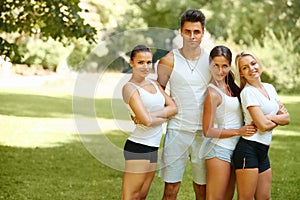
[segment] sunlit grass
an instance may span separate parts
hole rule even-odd
[[[47,147],[61,145],[67,142],[73,141],[74,137],[75,129],[72,120],[61,119],[45,118],[16,117],[11,117],[0,115],[0,125],[1,129],[0,140],[0,144],[9,146],[18,147]]]
[[[99,131],[90,129],[91,135],[78,135],[72,107],[72,96],[49,92],[43,94],[33,91],[27,92],[23,90],[0,90],[0,125],[1,129],[0,136],[0,199],[10,200],[35,199],[92,199],[119,199],[121,191],[122,172],[110,167],[97,156],[99,152],[107,155],[107,159],[118,159],[122,157],[121,150],[128,135],[127,124],[116,119],[128,120],[128,114],[121,99],[98,98],[94,100]],[[300,177],[299,171],[300,165],[299,155],[300,129],[300,100],[299,96],[282,96],[281,99],[289,111],[292,120],[289,126],[275,128],[270,150],[270,156],[273,173],[272,195],[273,199],[299,199]],[[189,164],[178,196],[178,200],[194,199],[192,184],[191,169]],[[152,185],[148,199],[161,199],[164,185],[162,180],[156,176]],[[111,155],[113,149],[101,147],[101,137],[107,139],[111,145],[118,149],[118,155]],[[122,164],[122,158],[117,162]],[[83,111],[87,107],[81,107]],[[93,151],[98,152],[93,155]]]
[[[299,95],[279,95],[280,100],[284,103],[300,103],[300,99]]]

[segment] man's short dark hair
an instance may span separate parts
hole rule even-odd
[[[205,16],[200,10],[194,9],[190,9],[188,10],[187,10],[182,14],[181,19],[181,28],[186,21],[191,22],[200,22],[202,26],[203,30],[205,26]]]

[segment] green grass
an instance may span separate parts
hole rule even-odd
[[[97,199],[118,199],[121,185],[121,180],[122,172],[113,170],[100,163],[89,154],[80,142],[73,142],[56,147],[46,148],[22,148],[2,146],[0,148],[1,173],[0,186],[0,199],[13,199],[17,200],[28,199],[88,199],[92,200]]]
[[[128,133],[118,130],[110,130],[102,134],[95,134],[77,135],[73,124],[72,99],[71,95],[59,95],[51,94],[43,95],[33,92],[29,93],[9,91],[0,91],[0,126],[1,130],[0,137],[0,199],[7,200],[44,199],[48,200],[75,199],[89,199],[93,200],[108,199],[120,199],[122,176],[122,172],[119,168],[123,166],[122,148]],[[275,130],[270,150],[270,156],[273,173],[272,194],[272,199],[300,199],[300,171],[299,147],[300,137],[299,133],[300,129],[300,96],[282,96],[282,100],[291,114],[291,124],[285,127],[279,127]],[[91,116],[95,113],[99,120],[121,119],[128,119],[128,114],[121,100],[113,99],[90,99],[78,98],[78,113]],[[188,167],[177,199],[181,200],[194,199],[190,166]],[[161,199],[163,191],[163,182],[156,176],[151,188],[148,199],[153,200]]]
[[[93,116],[95,115],[100,118],[111,119],[121,119],[125,120],[129,119],[127,110],[122,100],[120,99],[93,99],[89,98],[73,97],[69,95],[63,96],[54,96],[35,94],[20,93],[4,92],[0,90],[0,103],[1,101],[0,113],[1,115],[16,116],[32,117],[47,118],[72,118],[73,114],[72,109],[74,108],[76,114],[81,114],[87,116]]]

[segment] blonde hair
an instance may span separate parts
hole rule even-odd
[[[243,89],[247,82],[247,80],[243,77],[241,76],[240,72],[240,68],[239,63],[240,59],[246,56],[250,56],[257,62],[261,69],[262,69],[262,66],[260,62],[254,55],[254,54],[249,51],[246,51],[244,50],[242,51],[236,55],[235,60],[236,71],[237,75],[236,80],[237,78],[237,83],[238,83],[241,89]]]

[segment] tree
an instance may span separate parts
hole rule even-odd
[[[272,29],[277,37],[286,36],[290,33],[296,41],[300,36],[300,12],[298,11],[300,7],[300,0],[267,0],[263,1],[259,0],[217,0],[207,4],[207,8],[212,12],[207,22],[207,27],[210,33],[217,38],[220,37],[226,39],[230,38],[237,43],[244,43],[248,45],[255,39],[262,41],[267,34],[268,36],[268,30]],[[300,52],[300,47],[295,51]]]
[[[204,0],[183,0],[179,1],[169,0],[160,1],[154,0],[142,0],[144,1],[136,0],[128,0],[132,5],[136,5],[132,8],[135,10],[127,10],[127,17],[134,19],[142,18],[146,23],[148,27],[153,27],[166,28],[174,30],[178,30],[180,27],[180,15],[186,10],[190,8],[202,8],[208,3]],[[136,24],[137,27],[141,24]]]
[[[80,0],[7,0],[5,1],[0,1],[0,8],[1,12],[0,19],[0,55],[5,55],[9,57],[14,61],[20,60],[20,56],[17,51],[17,47],[21,39],[24,35],[31,36],[36,36],[44,40],[52,38],[65,44],[67,44],[71,38],[84,38],[90,42],[94,41],[94,37],[96,33],[96,29],[85,23],[78,13],[82,11],[78,4],[79,4]]]

